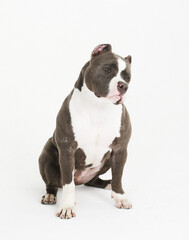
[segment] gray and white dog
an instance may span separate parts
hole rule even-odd
[[[122,175],[127,156],[127,147],[131,134],[131,125],[128,113],[123,103],[124,98],[131,78],[131,55],[124,58],[112,52],[112,47],[108,44],[101,44],[94,49],[92,53],[91,58],[84,66],[81,71],[78,79],[75,84],[74,88],[64,101],[57,117],[56,128],[53,135],[47,142],[39,158],[39,166],[41,175],[46,185],[46,195],[42,197],[41,203],[46,204],[55,204],[58,189],[63,187],[63,191],[60,210],[57,215],[58,217],[68,219],[75,216],[75,185],[84,184],[89,186],[107,189],[111,189],[112,193],[111,196],[115,201],[115,205],[119,208],[131,209],[132,205],[127,199],[122,186]],[[103,180],[98,177],[106,172],[111,168],[112,174],[112,180]]]

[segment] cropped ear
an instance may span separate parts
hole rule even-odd
[[[102,45],[98,45],[93,51],[91,55],[91,57],[94,57],[100,55],[104,53],[112,50],[112,48],[110,44],[100,44]]]
[[[126,61],[127,59],[130,64],[131,64],[132,60],[132,58],[129,54],[126,58],[125,56]]]

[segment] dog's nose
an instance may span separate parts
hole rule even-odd
[[[118,91],[122,94],[123,94],[127,91],[128,87],[127,84],[121,81],[119,81],[117,87]]]

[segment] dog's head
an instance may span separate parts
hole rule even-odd
[[[113,53],[111,45],[107,44],[103,44],[96,47],[93,51],[91,57],[90,63],[85,73],[85,82],[90,91],[94,93],[96,97],[110,100],[115,104],[119,104],[123,102],[126,91],[127,91],[131,76],[131,56],[126,56],[128,57],[123,58]]]

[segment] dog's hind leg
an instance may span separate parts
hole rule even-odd
[[[41,202],[43,204],[55,204],[56,202],[56,194],[57,196],[58,187],[62,187],[61,184],[61,176],[59,164],[58,159],[58,152],[52,141],[51,137],[47,142],[39,158],[39,167],[41,175],[46,185],[46,193],[47,194],[42,197]]]
[[[89,186],[93,187],[106,189],[111,190],[111,180],[102,180],[102,179],[98,177],[96,178],[96,177],[94,178],[90,181],[84,184],[87,186]]]

